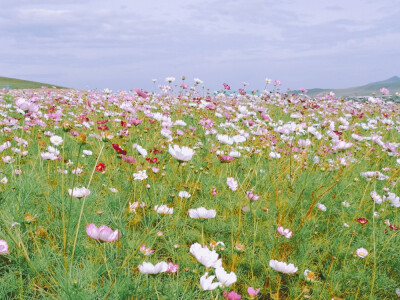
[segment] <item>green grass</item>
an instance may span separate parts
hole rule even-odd
[[[248,146],[251,151],[241,150],[242,156],[229,163],[221,163],[214,151],[229,152],[233,146],[219,143],[214,135],[206,135],[198,120],[204,118],[212,119],[218,132],[232,136],[238,134],[238,130],[251,131],[241,120],[232,121],[239,129],[217,126],[227,120],[215,116],[215,111],[188,106],[191,98],[171,104],[168,97],[149,96],[146,102],[154,113],[168,111],[172,121],[185,120],[187,127],[173,126],[174,131],[178,128],[188,129],[183,136],[173,133],[174,140],[170,143],[161,133],[162,123],[145,116],[142,99],[121,94],[112,98],[105,94],[64,90],[52,93],[30,94],[43,100],[38,116],[47,125],[24,128],[34,116],[26,118],[12,106],[14,99],[27,91],[14,91],[2,96],[1,112],[14,116],[19,126],[1,124],[0,146],[8,140],[17,149],[28,150],[28,156],[21,156],[9,147],[0,153],[1,157],[11,156],[14,160],[11,164],[0,161],[0,179],[6,176],[9,183],[0,185],[0,238],[8,242],[10,254],[0,256],[0,298],[34,299],[38,298],[81,299],[223,299],[222,291],[236,291],[246,300],[248,286],[260,288],[259,299],[303,299],[305,295],[315,299],[395,299],[400,280],[400,231],[390,230],[384,219],[399,225],[399,210],[386,201],[379,205],[371,199],[370,192],[375,190],[382,196],[386,188],[399,196],[399,167],[395,158],[371,141],[355,142],[350,135],[355,132],[364,136],[379,134],[385,142],[400,141],[400,134],[396,128],[379,122],[375,129],[364,130],[354,124],[374,118],[381,120],[382,113],[390,110],[392,122],[399,121],[399,106],[364,104],[330,100],[306,100],[293,105],[278,99],[272,100],[241,98],[240,104],[250,108],[254,102],[266,108],[273,120],[262,124],[269,132],[260,136],[252,135],[240,146]],[[238,279],[232,286],[204,292],[199,285],[200,278],[207,271],[214,275],[214,270],[199,263],[189,251],[191,244],[198,243],[209,246],[213,241],[225,243],[216,247],[225,270],[235,272]],[[308,133],[291,133],[295,145],[299,139],[309,138],[312,142],[309,148],[294,155],[284,136],[274,131],[279,121],[324,125],[317,129],[325,136],[320,141]],[[347,150],[335,152],[327,151],[331,145],[325,118],[335,120],[348,114],[353,105],[365,113],[363,119],[347,117],[351,124],[341,137],[355,144]],[[101,242],[87,237],[85,226],[91,223],[121,230],[121,238],[114,242]],[[163,261],[179,264],[179,271],[173,274],[163,273],[154,275],[140,274],[138,267],[144,261],[155,263]],[[40,155],[51,143],[47,131],[53,132],[64,140],[58,148],[62,159],[53,161],[43,160]],[[119,106],[128,99],[138,109],[134,116],[144,120],[141,125],[127,128],[129,135],[122,134],[121,120],[128,121],[133,115],[121,110]],[[167,152],[170,144],[195,148],[195,154],[190,161],[181,164]],[[200,207],[217,210],[216,218],[204,220],[190,219],[188,209]],[[279,273],[268,266],[271,259],[293,263],[299,270],[294,274]],[[368,181],[360,176],[360,172],[380,170],[391,179]],[[84,186],[91,191],[89,197],[78,199],[70,197],[67,189]],[[117,144],[137,160],[133,165],[123,161],[111,145]],[[157,157],[158,163],[150,163],[133,148],[131,144],[138,144],[147,149],[149,158]],[[173,214],[164,216],[154,212],[154,206],[162,203],[174,208]],[[102,137],[96,121],[107,120],[109,138]],[[276,149],[290,150],[277,159],[269,158],[274,141]],[[220,109],[228,105],[237,112],[239,101],[230,99],[218,103]],[[290,240],[276,233],[280,224],[294,233]],[[240,183],[237,191],[230,190],[226,183],[227,177],[233,177]],[[132,174],[145,169],[149,178],[134,182]],[[60,122],[44,116],[57,109],[63,112]],[[145,257],[139,250],[141,243],[155,250],[153,254]],[[245,194],[249,189],[260,195],[259,201],[250,201]],[[307,269],[315,273],[315,282],[307,281],[302,272]],[[369,251],[368,257],[360,258],[355,253],[361,246]],[[103,174],[94,170],[97,162],[105,163],[107,170]],[[130,212],[129,203],[143,202],[147,205]],[[71,134],[75,129],[87,136],[86,142]],[[304,112],[302,120],[290,119],[292,112]],[[26,148],[16,143],[15,137],[23,138],[29,143]],[[192,195],[187,199],[178,198],[178,192],[184,190]],[[319,101],[320,109],[303,109],[315,101]],[[363,226],[356,221],[362,216],[370,221]],[[317,203],[322,203],[328,208],[325,212],[317,209]],[[82,150],[92,150],[93,156],[82,156]],[[71,174],[76,167],[83,168],[82,174]],[[90,118],[90,128],[81,125],[85,119]],[[317,164],[312,160],[317,154],[321,160]],[[346,158],[347,165],[341,164],[339,158]],[[343,207],[342,201],[347,201],[351,206]],[[14,170],[22,170],[22,175],[16,175]],[[188,130],[189,125],[196,127],[196,131]],[[116,188],[119,192],[113,193],[108,188]],[[71,100],[60,103],[64,96]],[[160,172],[153,172],[151,167],[157,167]],[[213,188],[219,192],[212,196]],[[11,228],[14,221],[20,224]],[[162,151],[155,154],[149,150]]]
[[[40,88],[44,86],[49,87],[53,87],[61,89],[65,89],[65,87],[48,84],[39,82],[31,81],[5,77],[0,77],[0,88],[4,88],[3,87],[11,89],[35,89]]]

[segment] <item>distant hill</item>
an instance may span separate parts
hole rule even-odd
[[[49,87],[53,87],[57,88],[64,89],[65,87],[58,86],[50,84],[43,83],[31,81],[23,80],[12,78],[4,77],[0,77],[0,88],[19,89],[31,89],[40,88],[44,86]]]
[[[368,96],[372,94],[372,93],[376,93],[376,95],[380,95],[380,89],[384,87],[388,89],[392,95],[396,92],[400,92],[400,79],[398,76],[394,76],[388,79],[367,84],[362,86],[346,88],[338,89],[326,89],[318,88],[308,89],[307,95],[314,96],[318,94],[325,93],[332,91],[334,92],[336,96],[341,97],[364,96]],[[300,93],[300,91],[292,91],[296,93]]]

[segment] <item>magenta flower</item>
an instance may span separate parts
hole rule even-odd
[[[236,293],[237,292],[232,291],[228,293],[229,292],[225,291],[223,293],[224,298],[228,300],[239,300],[241,299],[241,295]]]
[[[252,299],[256,297],[260,290],[260,287],[259,289],[255,289],[252,287],[248,287],[247,291],[249,295],[250,298]]]
[[[0,255],[8,254],[10,253],[9,251],[7,242],[4,240],[0,240]]]
[[[146,97],[147,99],[147,94],[143,91],[139,89],[135,88],[134,90],[136,93],[137,94],[141,97],[145,99]]]
[[[235,158],[229,155],[223,155],[219,156],[220,161],[223,163],[228,163],[232,162]]]
[[[102,225],[99,227],[92,223],[86,226],[86,232],[89,237],[97,240],[102,241],[109,242],[116,241],[121,237],[121,233],[118,229],[114,231],[106,225]]]

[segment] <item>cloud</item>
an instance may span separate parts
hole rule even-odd
[[[260,89],[265,76],[278,77],[295,88],[303,78],[309,78],[307,82],[301,82],[301,86],[322,84],[324,76],[321,66],[333,71],[330,78],[340,85],[343,75],[337,70],[338,60],[348,61],[344,68],[362,69],[374,76],[386,76],[384,69],[377,74],[378,65],[387,65],[388,77],[394,75],[400,64],[393,61],[400,50],[399,42],[400,22],[398,17],[400,9],[394,0],[371,1],[361,0],[347,1],[339,0],[332,4],[315,0],[302,1],[240,0],[202,0],[140,1],[128,2],[120,0],[108,1],[59,1],[55,0],[39,1],[11,0],[0,13],[0,55],[4,58],[0,63],[0,70],[7,70],[2,76],[19,76],[82,88],[87,86],[101,88],[108,86],[115,89],[137,87],[152,88],[151,77],[161,78],[171,75],[178,77],[183,74],[200,77],[212,88],[219,88],[220,83],[229,79],[236,82],[244,81],[261,82]],[[358,56],[353,62],[348,58]],[[303,72],[310,72],[306,77]]]

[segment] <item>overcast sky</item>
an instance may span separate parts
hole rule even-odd
[[[84,89],[99,89],[110,88],[114,90],[140,88],[151,90],[153,86],[152,79],[158,79],[157,84],[164,84],[166,76],[180,77],[184,74],[191,85],[195,76],[204,81],[205,86],[213,90],[220,89],[223,82],[229,83],[234,90],[240,87],[243,80],[249,83],[248,89],[263,89],[265,78],[280,79],[285,87],[294,89],[320,87],[335,88],[355,86],[386,79],[400,73],[400,0],[338,0],[334,1],[314,0],[184,0],[92,0],[3,0],[0,12],[0,76],[19,78]]]

